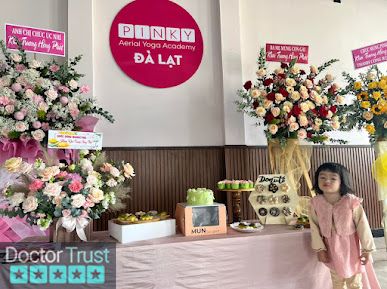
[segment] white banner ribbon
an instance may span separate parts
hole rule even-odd
[[[58,221],[56,225],[56,235],[59,228],[61,226],[66,229],[67,232],[71,232],[75,229],[78,236],[81,240],[86,242],[87,240],[86,235],[84,231],[85,227],[89,224],[90,220],[90,218],[84,217],[78,217],[69,216],[65,217],[61,217]]]

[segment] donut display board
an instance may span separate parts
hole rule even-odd
[[[255,183],[254,191],[249,195],[249,200],[257,215],[262,224],[286,224],[286,216],[291,218],[299,201],[299,197],[296,190],[287,180],[287,176],[277,174],[275,175],[259,175],[257,180]]]

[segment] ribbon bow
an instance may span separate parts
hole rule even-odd
[[[85,227],[89,224],[90,220],[90,218],[86,217],[78,217],[68,216],[66,217],[61,217],[58,221],[56,225],[56,233],[60,226],[61,226],[66,229],[67,232],[71,232],[75,229],[78,236],[81,240],[86,242],[87,240],[86,235],[84,231]]]

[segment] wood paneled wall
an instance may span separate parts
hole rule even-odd
[[[105,148],[109,159],[117,161],[123,160],[131,163],[135,167],[136,176],[133,180],[131,198],[127,202],[127,211],[133,212],[141,210],[146,211],[152,210],[165,211],[174,214],[176,203],[185,201],[187,188],[207,187],[214,190],[216,202],[227,203],[227,195],[216,191],[216,182],[223,179],[250,179],[255,180],[259,174],[265,174],[269,172],[267,147],[226,146],[221,147],[159,148]],[[351,171],[354,181],[355,190],[360,197],[364,198],[364,207],[369,219],[372,229],[380,228],[382,211],[380,202],[377,201],[376,186],[371,175],[371,166],[374,159],[374,152],[372,148],[367,146],[320,146],[314,147],[311,160],[312,164],[311,172],[314,172],[321,163],[328,161],[338,162],[346,166]],[[257,218],[248,201],[248,194],[242,196],[242,211],[244,219]],[[118,213],[105,213],[101,219],[94,222],[94,230],[107,230],[107,220],[115,217]],[[307,195],[307,186],[302,178],[301,185],[301,195]]]

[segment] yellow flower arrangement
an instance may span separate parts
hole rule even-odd
[[[377,66],[372,66],[365,74],[361,73],[358,80],[352,77],[348,73],[343,73],[348,83],[347,87],[344,91],[345,94],[351,94],[356,97],[353,104],[348,107],[349,117],[348,127],[352,128],[356,126],[359,128],[363,127],[368,132],[372,143],[379,139],[386,139],[387,137],[387,75],[383,75],[380,71]]]

